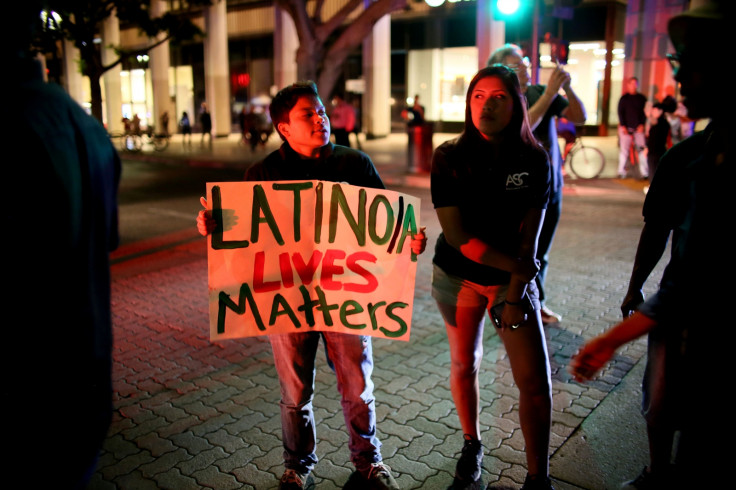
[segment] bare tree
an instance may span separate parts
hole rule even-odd
[[[407,0],[348,0],[342,8],[329,19],[323,20],[322,11],[324,0],[309,2],[302,0],[276,0],[276,4],[290,15],[295,25],[300,44],[296,54],[297,72],[299,79],[307,79],[315,81],[323,97],[331,95],[340,76],[344,64],[351,51],[358,47],[370,33],[375,23],[386,14],[408,7]],[[348,22],[348,17],[358,9],[362,10],[353,21]],[[310,16],[308,7],[314,7]]]

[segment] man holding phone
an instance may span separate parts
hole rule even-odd
[[[562,169],[564,162],[560,151],[556,126],[556,118],[563,117],[575,124],[583,124],[587,118],[584,105],[572,89],[570,76],[559,63],[551,74],[547,85],[530,84],[529,61],[524,55],[520,47],[514,44],[507,44],[494,51],[488,61],[487,65],[502,64],[515,70],[527,100],[529,121],[535,136],[548,152],[552,170],[552,186],[543,225],[538,241],[537,258],[540,262],[540,269],[536,279],[540,295],[542,323],[547,324],[561,321],[561,317],[546,307],[544,285],[548,264],[549,252],[561,214],[563,177]],[[565,97],[560,95],[560,90],[564,91]]]

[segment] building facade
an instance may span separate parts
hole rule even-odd
[[[428,119],[435,122],[438,130],[455,131],[462,126],[466,88],[475,72],[485,64],[492,50],[506,42],[518,43],[533,62],[533,77],[543,84],[555,66],[555,55],[562,45],[568,54],[562,59],[588,112],[587,126],[602,134],[617,123],[616,107],[624,78],[637,75],[643,93],[653,100],[676,88],[665,54],[671,50],[666,33],[666,20],[690,6],[687,0],[539,0],[517,22],[493,20],[492,0],[409,0],[406,7],[379,20],[360,48],[355,50],[346,61],[337,89],[360,106],[364,132],[376,138],[403,128],[402,109],[418,94]],[[272,95],[280,88],[296,80],[295,53],[299,43],[291,17],[271,2],[259,0],[215,0],[212,6],[202,10],[193,20],[206,34],[205,39],[175,46],[164,43],[143,56],[107,72],[103,83],[104,121],[110,131],[121,130],[121,119],[138,114],[144,125],[156,125],[162,113],[166,111],[173,123],[186,111],[195,123],[203,101],[212,113],[214,135],[224,136],[237,131],[238,114],[246,106],[265,111]],[[140,48],[152,43],[134,28],[123,26],[112,16],[101,29],[101,46],[120,45],[126,48]],[[64,79],[68,92],[83,105],[88,105],[88,83],[77,73],[73,46],[64,44]],[[153,0],[153,14],[180,9],[182,0]],[[325,0],[323,14],[326,19],[346,4],[346,0]],[[110,60],[116,55],[111,52],[103,53]]]

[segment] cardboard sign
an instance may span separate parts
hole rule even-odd
[[[417,257],[411,252],[411,238],[418,230],[419,198],[391,191],[352,186],[347,184],[313,180],[309,181],[242,182],[207,183],[207,198],[217,228],[208,238],[209,296],[210,304],[210,339],[215,340],[264,335],[313,331],[327,331],[372,336],[409,341]]]

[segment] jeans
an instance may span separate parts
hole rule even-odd
[[[549,261],[549,254],[551,247],[560,219],[562,207],[562,191],[554,201],[549,203],[547,208],[538,239],[537,255],[536,256],[540,263],[540,269],[535,279],[539,295],[540,301],[543,305],[546,297],[544,287]]]
[[[375,402],[371,377],[373,366],[371,337],[327,332],[305,332],[269,336],[281,388],[281,417],[285,467],[304,473],[309,473],[317,462],[316,450],[316,429],[312,404],[314,395],[315,361],[320,338],[324,341],[328,363],[335,373],[349,439],[348,444],[352,461],[358,471],[365,473],[370,469],[370,465],[381,461],[380,442],[376,434]]]

